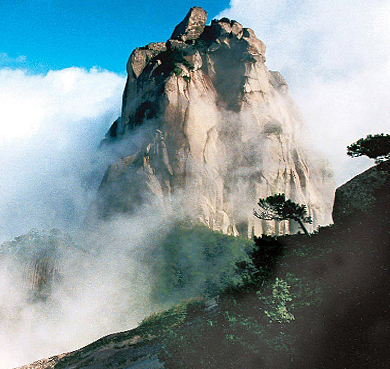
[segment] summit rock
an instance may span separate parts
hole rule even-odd
[[[207,15],[203,9],[194,6],[175,29],[170,39],[165,42],[148,44],[133,51],[127,65],[128,77],[123,96],[122,114],[112,126],[105,140],[107,144],[121,143],[121,147],[127,147],[127,152],[108,168],[100,187],[96,209],[99,217],[106,218],[119,212],[132,213],[148,202],[165,214],[176,213],[203,223],[213,229],[229,234],[251,235],[296,233],[300,228],[292,221],[279,222],[258,220],[252,215],[258,199],[278,193],[285,193],[286,197],[298,203],[305,204],[314,222],[311,229],[330,223],[334,192],[333,177],[326,160],[311,148],[309,135],[300,112],[290,95],[288,85],[280,73],[268,70],[265,64],[266,46],[256,36],[253,30],[227,18],[212,21],[210,25],[206,25]]]
[[[177,39],[183,41],[195,40],[202,34],[206,25],[207,19],[207,12],[203,9],[199,7],[192,7],[182,22],[177,25],[170,39]]]

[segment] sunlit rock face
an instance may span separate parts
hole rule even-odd
[[[225,233],[249,236],[264,234],[286,234],[298,231],[298,226],[292,221],[279,222],[258,220],[252,215],[259,198],[278,193],[285,193],[287,198],[306,205],[314,221],[310,228],[330,223],[334,189],[333,178],[326,161],[310,149],[310,140],[300,113],[290,96],[288,86],[280,73],[268,70],[265,64],[265,44],[257,38],[252,30],[226,18],[206,24],[207,14],[202,8],[194,7],[175,29],[167,43],[153,43],[133,51],[127,65],[128,78],[123,97],[122,116],[110,127],[105,143],[130,141],[133,136],[139,137],[138,148],[109,167],[99,189],[98,211],[101,218],[120,212],[134,212],[140,205],[150,201],[157,202],[164,213],[182,214]]]

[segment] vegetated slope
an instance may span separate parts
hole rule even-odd
[[[259,272],[245,287],[221,293],[219,305],[220,313],[213,319],[205,317],[202,323],[190,328],[183,326],[170,332],[167,342],[168,354],[162,356],[167,368],[332,368],[382,368],[388,365],[390,329],[389,319],[390,297],[388,289],[388,281],[390,269],[390,218],[389,163],[384,163],[353,179],[353,187],[357,192],[360,181],[364,184],[366,177],[388,178],[372,192],[371,204],[360,211],[341,218],[334,226],[322,229],[310,238],[301,235],[280,237],[276,239],[262,238],[256,240],[257,248],[252,255],[252,260]],[[347,205],[349,182],[338,190],[338,199],[334,209],[337,214],[343,212],[342,207]]]
[[[390,239],[387,225],[377,226],[377,218],[364,227],[360,222],[324,229],[310,239],[299,236],[282,237],[277,240],[258,240],[257,244],[262,248],[254,256],[261,271],[265,272],[258,281],[241,289],[230,291],[220,295],[219,314],[213,320],[205,316],[203,322],[194,327],[180,327],[170,332],[167,344],[169,354],[163,357],[167,368],[281,368],[383,368],[388,362],[388,351],[387,344],[390,334],[388,315],[390,300],[388,292],[389,255]],[[276,268],[269,267],[273,262]]]
[[[224,233],[251,237],[255,235],[297,233],[298,227],[295,222],[260,221],[252,216],[253,206],[260,197],[282,193],[292,200],[306,205],[314,221],[311,230],[330,223],[334,188],[332,173],[325,159],[311,148],[311,140],[301,115],[292,99],[286,82],[279,72],[269,71],[265,64],[265,45],[250,28],[246,28],[236,21],[225,18],[213,21],[207,26],[207,12],[194,6],[166,42],[152,43],[134,50],[127,64],[128,77],[123,96],[122,114],[112,126],[104,142],[108,145],[120,144],[124,149],[120,158],[109,167],[100,186],[96,210],[98,216],[106,219],[118,213],[135,213],[141,206],[151,202],[154,210],[163,214],[180,213]]]
[[[61,359],[55,368],[98,368],[107,361],[100,361],[98,354],[104,352],[113,359],[116,351],[107,350],[113,342],[122,343],[128,350],[125,355],[126,364],[111,361],[114,368],[158,367],[162,365],[167,368],[382,368],[388,365],[388,344],[390,336],[388,279],[390,268],[390,189],[388,181],[374,193],[375,199],[365,211],[350,215],[332,226],[321,229],[310,237],[298,235],[275,238],[266,236],[256,239],[250,258],[237,266],[245,271],[243,282],[222,291],[212,299],[193,299],[145,319],[138,329],[105,338],[79,351]],[[77,361],[75,356],[88,353],[90,362]],[[136,355],[138,348],[143,347],[147,355]],[[388,170],[384,165],[378,170]]]

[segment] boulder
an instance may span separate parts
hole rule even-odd
[[[375,166],[356,176],[336,190],[332,216],[335,224],[347,221],[352,218],[363,217],[381,213],[383,214],[390,210],[383,208],[386,198],[389,199],[390,195],[390,160]]]
[[[183,41],[195,40],[201,35],[205,27],[207,20],[207,12],[203,9],[199,7],[192,7],[182,22],[177,25],[170,39],[177,39]]]
[[[165,43],[161,42],[162,43],[151,43],[144,47],[140,48],[136,48],[132,53],[127,64],[127,70],[128,74],[134,76],[132,77],[138,78],[141,74],[150,60],[160,53],[167,49]]]
[[[243,38],[248,44],[248,53],[252,54],[253,55],[265,55],[266,49],[266,47],[264,43],[256,37],[254,32],[252,29],[248,28],[244,28],[243,31]]]

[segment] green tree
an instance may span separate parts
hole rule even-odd
[[[169,231],[159,243],[158,249],[153,253],[153,257],[150,261],[150,265],[154,274],[154,281],[151,296],[161,303],[174,302],[200,295],[214,296],[222,289],[230,285],[241,285],[249,276],[253,268],[249,255],[254,247],[254,242],[246,238],[229,236],[221,233],[213,231],[202,225],[198,225],[191,227],[187,224],[179,222],[171,227]]]
[[[352,157],[356,157],[365,155],[372,159],[375,159],[375,163],[378,164],[387,160],[390,159],[390,134],[381,134],[371,135],[367,135],[366,138],[362,138],[347,147],[347,155]]]
[[[307,216],[307,212],[306,205],[298,204],[290,200],[286,200],[284,193],[270,196],[264,199],[259,199],[258,205],[262,210],[259,212],[255,210],[254,212],[254,216],[260,219],[267,220],[275,220],[279,221],[288,220],[294,220],[298,222],[301,228],[305,233],[306,235],[310,236],[308,231],[304,224],[305,223],[312,223],[312,218],[309,216]]]

